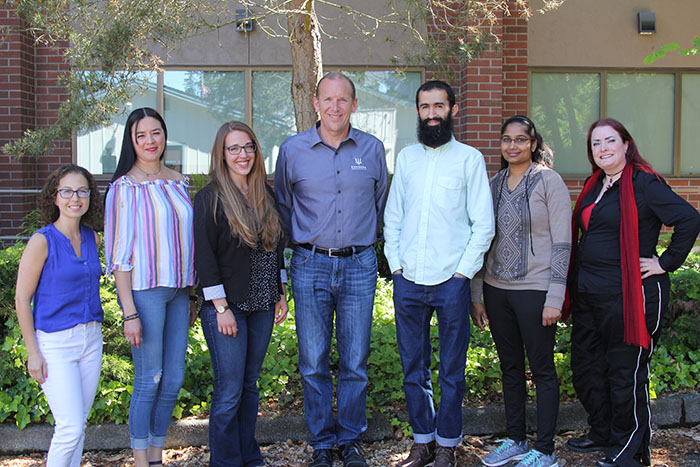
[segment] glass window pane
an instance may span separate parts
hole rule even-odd
[[[589,125],[598,119],[600,114],[600,75],[596,73],[559,73],[533,72],[531,76],[531,93],[530,116],[542,135],[545,143],[551,146],[555,153],[554,160],[556,170],[563,174],[582,174],[591,172],[591,166],[587,159],[586,138]]]
[[[643,158],[650,162],[659,173],[668,174],[673,173],[673,149],[675,80],[673,74],[649,73],[609,73],[607,81],[608,102],[606,115],[622,122],[635,140]]]
[[[223,123],[233,120],[245,121],[245,73],[240,71],[231,71],[167,70],[163,72],[164,90],[164,118],[168,127],[168,146],[165,159],[167,165],[188,174],[201,173],[208,173],[211,149],[217,131]]]
[[[395,71],[344,71],[355,83],[358,102],[357,110],[351,117],[352,126],[378,137],[384,144],[389,172],[393,174],[394,162],[401,149],[416,142],[416,131],[417,119],[415,109],[415,94],[421,83],[421,73],[417,71],[400,73]]]
[[[125,122],[132,110],[142,107],[156,108],[157,76],[155,72],[144,72],[136,75],[133,79],[135,86],[140,86],[143,92],[132,97],[131,101],[125,104],[123,113],[114,118],[108,126],[91,130],[82,130],[77,133],[77,164],[85,168],[94,175],[114,173],[121,149]]]
[[[283,141],[296,133],[296,125],[294,115],[294,109],[291,97],[291,81],[292,75],[291,71],[257,71],[252,73],[252,80],[253,84],[252,95],[253,128],[260,144],[266,165],[266,171],[268,175],[274,173],[279,148]]]
[[[698,125],[700,121],[700,74],[682,74],[681,126],[680,130],[681,134],[680,170],[682,174],[700,174],[700,154],[697,149],[700,147],[700,131],[698,131]]]

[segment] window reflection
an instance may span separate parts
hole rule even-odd
[[[245,74],[240,71],[212,71],[190,70],[185,71],[167,70],[163,72],[164,116],[168,129],[169,140],[165,158],[166,164],[186,174],[208,173],[211,149],[217,131],[222,124],[231,120],[245,121]]]
[[[531,88],[531,107],[530,116],[535,123],[544,140],[555,151],[554,162],[557,172],[565,174],[581,174],[590,173],[591,167],[587,159],[586,138],[589,125],[598,119],[600,114],[600,75],[596,73],[539,73],[532,73]]]
[[[156,108],[157,75],[153,72],[137,73],[132,79],[134,87],[140,88],[143,92],[135,95],[124,107],[123,113],[114,118],[110,125],[100,128],[89,130],[82,130],[77,133],[76,163],[85,168],[93,174],[111,174],[115,170],[121,148],[125,122],[132,110],[142,107],[149,107]]]

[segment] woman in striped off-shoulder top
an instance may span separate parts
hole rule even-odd
[[[181,174],[165,166],[162,161],[167,141],[167,129],[162,117],[152,108],[134,110],[127,119],[119,162],[106,196],[105,219],[105,249],[106,271],[114,275],[120,303],[123,311],[125,337],[131,345],[135,371],[129,418],[130,437],[136,466],[159,465],[166,432],[184,376],[188,326],[195,317],[191,289],[194,283],[192,205],[188,194],[189,180]]]

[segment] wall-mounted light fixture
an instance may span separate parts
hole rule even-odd
[[[655,12],[638,12],[638,31],[640,35],[650,35],[656,32]]]
[[[236,9],[236,22],[235,27],[236,31],[241,32],[251,32],[253,29],[253,19],[251,18],[247,9]]]

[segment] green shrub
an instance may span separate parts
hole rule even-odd
[[[700,272],[695,268],[689,267],[691,268],[682,268],[675,272],[672,276],[670,296],[671,301],[681,300],[684,301],[696,301],[700,300]]]
[[[14,312],[14,289],[17,267],[23,246],[19,244],[0,251],[0,315],[4,323],[0,332],[0,422],[12,420],[20,429],[32,422],[53,422],[40,386],[26,372],[26,352]],[[700,276],[697,272],[700,255],[694,254],[672,278],[672,297],[676,303],[688,303],[687,307],[677,312],[672,326],[667,326],[652,359],[650,385],[652,397],[659,393],[697,387],[700,380],[700,317],[694,295]],[[123,336],[121,316],[113,280],[103,278],[100,292],[106,319],[102,327],[104,343],[103,367],[99,389],[89,419],[90,423],[112,422],[127,423],[132,386],[133,368],[130,348]],[[405,410],[402,371],[396,343],[391,282],[379,277],[377,283],[370,355],[368,363],[368,412],[393,412]],[[299,376],[293,300],[290,300],[290,314],[281,326],[275,326],[260,378],[261,402],[263,407],[300,409],[303,395]],[[206,415],[209,409],[213,387],[213,377],[207,345],[199,321],[190,329],[185,378],[174,413],[176,418],[194,415]],[[471,404],[502,400],[500,365],[490,332],[482,332],[473,326],[466,367],[467,391],[464,403]],[[554,357],[563,397],[576,397],[571,381],[570,358],[571,323],[558,323],[557,340]],[[430,370],[435,400],[439,402],[440,392],[438,381],[439,349],[437,324],[434,316],[431,329],[434,356]],[[331,359],[331,373],[337,376],[338,358],[334,338]],[[529,393],[534,394],[532,384]]]
[[[0,323],[7,323],[14,315],[14,299],[18,268],[21,256],[24,249],[24,244],[18,243],[13,246],[0,250]],[[5,334],[5,327],[0,326],[0,341]]]

